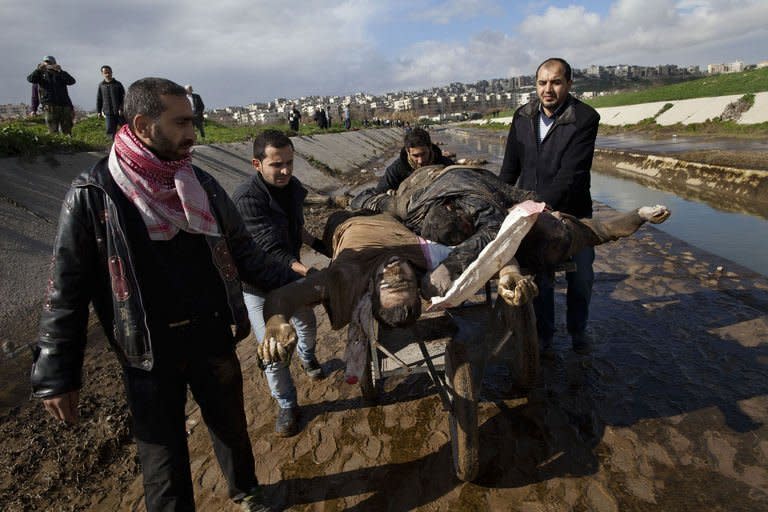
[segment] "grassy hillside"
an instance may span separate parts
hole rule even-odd
[[[681,83],[650,88],[634,92],[623,93],[591,99],[585,101],[596,108],[627,105],[663,101],[753,93],[768,91],[768,68],[762,68],[739,73],[721,74]]]
[[[105,134],[104,120],[94,116],[76,120],[70,137],[59,134],[52,135],[48,133],[42,116],[35,116],[25,119],[6,122],[0,122],[0,157],[17,156],[32,156],[52,152],[106,151],[113,141]],[[198,143],[220,143],[239,142],[253,139],[256,134],[267,129],[275,129],[283,131],[292,136],[297,134],[288,129],[287,125],[228,126],[206,119],[205,124],[206,137],[204,141],[198,139]],[[312,135],[318,133],[330,133],[344,131],[343,126],[336,122],[329,130],[322,131],[313,123],[302,123],[299,135]],[[352,123],[356,126],[360,123]]]

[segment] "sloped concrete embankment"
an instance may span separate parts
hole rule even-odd
[[[670,157],[601,149],[597,148],[593,161],[593,170],[604,173],[632,179],[652,188],[669,191],[686,198],[701,200],[721,209],[744,212],[768,218],[768,172],[760,170],[739,169],[731,167],[685,161]]]
[[[48,155],[32,159],[12,158],[0,159],[0,245],[0,341],[7,354],[18,352],[24,344],[34,337],[62,200],[73,178],[97,162],[105,154],[93,152],[68,155]],[[346,190],[344,182],[336,177],[339,173],[353,173],[394,153],[402,142],[402,128],[363,130],[343,133],[296,137],[292,139],[296,148],[295,175],[313,191],[321,194],[342,193]],[[194,163],[217,178],[228,193],[254,173],[251,166],[252,143],[233,143],[196,146],[193,156]]]

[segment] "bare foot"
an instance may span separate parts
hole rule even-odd
[[[638,209],[638,213],[642,219],[653,224],[659,224],[667,220],[671,214],[671,211],[666,206],[660,205],[653,206],[645,206]]]

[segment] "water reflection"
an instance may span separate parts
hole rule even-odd
[[[598,136],[597,147],[608,149],[641,151],[656,154],[664,154],[694,151],[713,150],[736,151],[768,151],[768,141],[721,137],[711,138],[675,136],[653,139],[635,134],[619,134],[607,136]]]
[[[737,263],[764,275],[768,275],[768,219],[757,217],[761,213],[749,209],[752,205],[738,205],[734,202],[722,206],[705,204],[700,197],[683,197],[673,192],[653,189],[629,179],[592,172],[592,194],[594,199],[621,210],[629,210],[642,205],[665,204],[673,210],[673,217],[669,222],[662,224],[659,228],[690,244]],[[445,130],[434,133],[433,138],[444,144],[444,148],[454,152],[461,157],[487,160],[486,168],[496,172],[500,169],[503,157],[506,132],[483,137],[482,141],[472,133],[456,130]],[[768,150],[768,142],[719,139],[708,140],[684,139],[677,146],[677,152],[704,149]],[[670,152],[674,144],[661,141],[652,141],[634,136],[613,136],[600,138],[597,145],[619,149],[641,149],[630,145],[634,143],[642,146],[643,150],[661,153]],[[727,211],[726,209],[746,210],[750,213]]]

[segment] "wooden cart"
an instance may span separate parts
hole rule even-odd
[[[453,461],[456,476],[463,481],[471,481],[477,477],[479,470],[479,455],[478,404],[485,362],[502,350],[509,355],[514,384],[522,388],[529,388],[535,383],[539,366],[539,352],[534,313],[530,303],[520,307],[511,307],[495,295],[492,281],[471,301],[465,302],[462,306],[439,312],[426,312],[414,325],[407,328],[391,328],[379,325],[377,329],[377,339],[371,340],[368,355],[368,363],[360,381],[362,394],[365,399],[375,400],[380,392],[382,380],[389,376],[427,372],[436,387],[444,409],[449,413]]]

